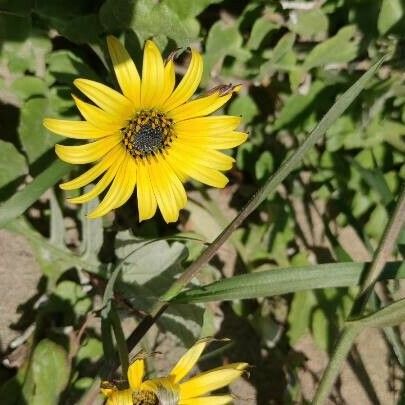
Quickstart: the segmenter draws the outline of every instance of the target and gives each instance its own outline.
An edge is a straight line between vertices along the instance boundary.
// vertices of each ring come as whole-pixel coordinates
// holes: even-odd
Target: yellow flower
[[[116,77],[122,94],[100,83],[85,79],[75,79],[74,84],[94,105],[72,96],[85,121],[71,121],[48,118],[44,120],[44,126],[51,131],[70,138],[88,139],[92,141],[78,146],[56,145],[56,153],[60,159],[72,164],[84,164],[96,162],[94,166],[76,178],[60,185],[63,190],[78,189],[98,179],[97,184],[88,192],[78,197],[70,198],[70,202],[79,204],[87,202],[108,189],[102,201],[87,217],[94,218],[102,216],[125,203],[137,188],[138,211],[140,221],[153,217],[158,206],[166,223],[177,221],[180,209],[185,207],[187,198],[183,184],[189,177],[211,186],[223,188],[229,180],[221,171],[230,170],[235,159],[219,151],[237,146],[246,140],[247,134],[235,131],[241,118],[233,116],[207,116],[225,104],[240,86],[219,86],[203,97],[190,100],[200,83],[203,67],[202,56],[197,52],[192,50],[190,64],[180,83],[175,88],[175,70],[172,56],[165,63],[155,43],[148,40],[145,45],[141,78],[134,63],[125,49],[116,38],[109,36],[107,42]]]
[[[145,367],[143,358],[138,358],[129,366],[128,377],[129,388],[121,389],[107,382],[102,383],[102,393],[108,398],[107,405],[161,405],[222,405],[232,403],[232,397],[228,395],[221,395],[211,396],[206,394],[226,386],[239,377],[247,367],[248,363],[233,363],[204,372],[186,381],[182,381],[195,365],[210,339],[201,339],[181,357],[167,377],[151,379],[144,381]]]

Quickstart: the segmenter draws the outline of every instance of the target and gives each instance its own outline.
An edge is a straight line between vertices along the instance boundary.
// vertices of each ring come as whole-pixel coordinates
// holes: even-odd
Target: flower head
[[[101,202],[87,217],[94,218],[102,216],[125,203],[131,196],[136,188],[140,222],[153,217],[158,207],[166,223],[177,221],[180,209],[185,207],[187,198],[183,184],[189,177],[211,186],[222,188],[229,181],[222,171],[229,170],[234,162],[233,158],[219,151],[237,146],[246,140],[246,133],[235,131],[241,118],[233,116],[207,116],[225,104],[240,86],[219,86],[204,96],[190,100],[201,80],[203,65],[201,54],[191,50],[191,60],[185,75],[176,87],[174,63],[171,56],[165,63],[155,43],[149,40],[145,44],[141,77],[126,50],[115,37],[109,36],[107,42],[116,78],[122,93],[97,82],[85,79],[75,79],[74,84],[93,104],[72,96],[85,121],[71,121],[48,118],[44,120],[44,126],[55,133],[71,138],[92,140],[79,146],[56,145],[56,153],[60,159],[73,164],[96,163],[91,168],[76,178],[60,185],[63,190],[71,190],[80,188],[98,179],[96,185],[88,192],[80,196],[68,199],[73,203],[85,203],[107,190]]]
[[[195,365],[210,339],[201,339],[182,356],[167,377],[144,380],[145,366],[143,358],[138,358],[129,366],[128,377],[129,388],[121,389],[109,383],[103,383],[101,391],[107,398],[107,405],[131,405],[135,404],[154,405],[222,405],[232,403],[232,397],[228,395],[206,395],[211,392],[226,386],[239,377],[247,367],[248,363],[235,363],[209,370],[187,380],[182,381]]]

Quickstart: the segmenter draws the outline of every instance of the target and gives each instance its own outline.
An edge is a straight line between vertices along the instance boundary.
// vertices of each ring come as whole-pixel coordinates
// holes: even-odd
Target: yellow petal
[[[147,40],[145,46],[144,51],[142,72],[141,93],[141,104],[144,109],[152,108],[160,104],[162,98],[164,86],[164,66],[162,57],[159,50],[153,41]]]
[[[107,401],[107,405],[133,405],[132,398],[132,393],[130,389],[125,389],[127,390],[117,390],[112,393],[108,398]]]
[[[202,132],[208,135],[215,135],[221,133],[227,133],[232,131],[240,124],[241,118],[234,116],[212,116],[208,117],[194,118],[176,123],[175,130],[176,131],[187,133],[191,133]]]
[[[81,90],[86,96],[107,113],[121,120],[127,120],[133,115],[134,109],[133,105],[125,96],[103,84],[91,80],[83,79],[76,79],[74,82],[75,86]]]
[[[175,70],[174,63],[172,59],[168,59],[170,60],[165,64],[164,71],[163,89],[161,98],[159,102],[156,106],[157,108],[161,108],[163,104],[172,93],[175,85]]]
[[[198,145],[201,147],[196,147],[195,145],[187,144],[187,141],[181,141],[178,139],[172,148],[171,152],[175,154],[179,157],[182,156],[186,156],[188,160],[203,166],[214,169],[223,171],[231,169],[235,161],[234,158],[216,150],[204,149],[203,148],[204,145]]]
[[[164,103],[162,107],[163,111],[167,112],[172,110],[182,104],[186,102],[195,92],[201,80],[203,69],[203,61],[201,55],[197,52],[193,50],[191,57],[191,61],[186,73],[176,88],[168,99]]]
[[[82,115],[89,123],[98,128],[104,131],[109,132],[113,131],[118,130],[126,125],[126,121],[110,115],[106,113],[106,112],[95,106],[85,102],[76,97],[72,95],[77,107]]]
[[[180,385],[180,391],[182,400],[191,398],[195,398],[228,385],[241,375],[248,365],[247,363],[234,363],[202,373],[191,379],[181,384]]]
[[[180,399],[178,405],[224,405],[231,404],[233,400],[232,396],[228,395],[222,395],[220,396],[212,396],[195,398],[185,399]]]
[[[88,192],[80,196],[68,199],[69,203],[80,204],[85,203],[91,200],[96,197],[104,191],[110,184],[113,180],[120,166],[123,159],[120,159],[111,166],[105,173],[93,188]]]
[[[69,163],[76,164],[82,164],[94,162],[102,157],[106,154],[115,146],[120,142],[122,138],[122,134],[115,134],[93,142],[77,146],[55,145],[55,151],[60,159]]]
[[[217,110],[221,107],[232,97],[232,93],[222,96],[215,92],[214,94],[196,99],[179,106],[168,113],[168,116],[176,122],[178,122],[189,119],[208,115]]]
[[[43,121],[43,125],[49,130],[53,132],[70,138],[79,139],[92,139],[99,138],[112,134],[110,133],[114,131],[104,131],[98,128],[86,121],[78,121],[62,120],[50,118],[45,118]]]
[[[194,367],[206,346],[209,342],[209,339],[202,339],[194,344],[180,359],[172,370],[171,369],[170,375],[173,376],[175,382],[177,383],[183,379],[192,369]]]
[[[202,132],[196,132],[192,133],[186,132],[179,132],[178,130],[177,134],[178,138],[188,144],[193,146],[214,149],[227,149],[235,147],[245,142],[247,138],[247,134],[242,132],[238,132],[220,133],[216,135],[207,135]]]
[[[133,192],[136,180],[136,172],[132,170],[135,165],[131,156],[127,155],[119,168],[112,184],[105,196],[99,205],[91,212],[87,216],[88,218],[93,219],[103,216],[115,208],[119,207],[127,201]]]
[[[139,222],[153,217],[156,211],[157,205],[156,199],[153,191],[149,175],[149,171],[147,167],[148,163],[143,161],[138,164],[137,194]]]
[[[167,161],[176,173],[182,174],[184,180],[190,177],[205,184],[209,185],[213,187],[222,188],[229,182],[228,178],[220,172],[216,170],[212,169],[206,167],[189,160],[184,159],[184,156],[174,153],[170,151],[166,158]]]
[[[114,164],[115,160],[116,161],[126,153],[121,144],[116,146],[94,166],[79,176],[74,179],[59,185],[60,188],[64,190],[71,190],[79,188],[84,186],[90,183],[98,177]]]
[[[136,391],[138,390],[143,380],[145,372],[145,363],[143,358],[138,358],[129,366],[128,371],[128,379],[131,390]]]
[[[150,163],[149,168],[150,180],[157,203],[164,219],[166,223],[174,222],[177,221],[179,214],[179,209],[177,205],[171,185],[170,178],[167,173],[167,166],[165,167],[158,161]]]
[[[128,99],[132,101],[133,105],[136,109],[140,107],[140,89],[141,83],[139,74],[135,65],[129,54],[119,41],[114,36],[107,36],[107,42],[108,48],[117,80],[123,93]]]

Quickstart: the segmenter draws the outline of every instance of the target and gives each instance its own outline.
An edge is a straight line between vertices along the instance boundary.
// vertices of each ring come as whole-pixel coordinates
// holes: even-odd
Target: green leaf
[[[35,98],[27,101],[23,106],[21,110],[21,115],[20,124],[18,129],[20,140],[27,155],[29,162],[32,163],[53,146],[60,139],[46,130],[42,123],[43,119],[47,116],[52,115],[51,108],[47,99],[43,98]]]
[[[259,180],[266,178],[273,172],[274,168],[274,160],[272,154],[268,151],[264,151],[256,162],[255,167],[256,178]]]
[[[248,123],[252,121],[254,117],[259,114],[259,110],[254,100],[248,94],[244,94],[235,98],[232,102],[229,107],[229,111],[228,111],[230,115],[235,115],[242,116],[244,123]]]
[[[292,50],[296,37],[294,33],[287,33],[278,41],[272,52],[272,55],[270,60],[272,64],[276,65],[277,64],[281,63],[282,61],[288,53]]]
[[[96,73],[79,57],[71,51],[59,50],[50,54],[47,59],[48,67],[49,72],[54,79],[60,83],[71,85],[74,79],[79,77],[99,81],[100,79]]]
[[[106,0],[100,8],[99,13],[99,18],[102,25],[109,31],[122,30],[126,29],[130,26],[132,19],[134,11],[135,0]]]
[[[0,188],[28,173],[26,161],[23,155],[21,155],[12,143],[0,140],[0,148],[1,152],[0,159]],[[1,192],[0,195],[1,198]]]
[[[193,25],[188,19],[184,20],[165,2],[154,3],[148,0],[138,0],[135,4],[130,25],[139,36],[144,40],[151,36],[158,37],[167,37],[173,39],[178,46],[188,46],[190,42],[196,35]]]
[[[348,322],[348,326],[356,325],[360,326],[384,328],[386,327],[400,325],[405,321],[405,299],[401,299],[391,304],[387,305],[383,308],[367,316]]]
[[[377,205],[371,214],[369,220],[365,226],[364,231],[371,237],[377,239],[380,237],[385,227],[388,222],[388,214],[386,208],[382,205]]]
[[[404,4],[403,0],[382,0],[382,2],[377,24],[378,30],[381,35],[385,35],[387,33],[401,20],[404,15]]]
[[[205,57],[204,62],[204,80],[207,80],[210,74],[215,74],[219,71],[225,57],[228,55],[232,56],[241,60],[246,60],[249,56],[249,52],[243,49],[242,45],[243,39],[235,22],[231,23],[226,23],[222,21],[217,21],[211,28],[207,36]],[[213,72],[214,66],[215,68],[215,72]]]
[[[300,291],[295,293],[290,308],[288,315],[288,323],[289,325],[287,334],[290,340],[290,345],[295,345],[301,337],[305,335],[309,328],[311,316],[313,308],[316,304],[316,300],[312,291]]]
[[[103,30],[103,28],[100,22],[97,14],[89,14],[85,15],[80,15],[73,18],[62,24],[57,26],[58,30],[64,36],[73,42],[80,44],[97,44],[99,41],[99,37]]]
[[[165,240],[150,241],[136,240],[127,230],[118,234],[115,253],[119,259],[124,260],[122,264],[121,276],[115,287],[136,308],[148,311],[151,305],[157,301],[159,297],[173,281],[175,277],[183,271],[181,264],[187,252],[183,244],[176,242],[170,246]],[[203,321],[204,308],[197,306],[180,306],[171,307],[159,320],[159,326],[169,331],[177,336],[187,345],[197,338]],[[106,290],[105,298],[111,295],[111,291]],[[109,283],[108,288],[113,288],[113,283]]]
[[[12,83],[11,88],[19,98],[23,101],[28,99],[34,96],[44,96],[48,93],[48,88],[45,82],[41,79],[37,77],[29,76],[24,76],[19,78],[18,78]]]
[[[24,213],[46,190],[55,184],[72,169],[70,166],[62,161],[56,160],[46,169],[39,175],[28,185],[23,189],[15,194],[7,201],[0,205],[0,228],[4,227],[8,222]]]
[[[54,295],[65,301],[76,316],[82,316],[86,314],[91,308],[92,303],[90,298],[84,290],[82,286],[72,281],[68,280],[64,280],[59,283],[54,291]]]
[[[35,348],[31,361],[31,366],[35,388],[32,400],[29,403],[33,405],[57,405],[59,402],[59,396],[66,386],[69,380],[70,368],[66,351],[59,345],[49,340],[45,339],[40,342]]]
[[[249,48],[254,50],[258,49],[261,43],[266,36],[272,31],[278,29],[278,26],[269,20],[268,16],[263,16],[255,21],[250,34],[249,40],[246,45]]]
[[[318,8],[319,9],[307,10],[297,10],[294,19],[291,20],[289,26],[290,30],[305,38],[318,37],[324,38],[328,32],[329,21],[322,9]]]
[[[315,46],[307,56],[304,63],[303,67],[308,70],[320,66],[337,63],[346,63],[351,61],[357,56],[358,50],[358,41],[353,38],[355,38],[356,28],[355,26],[345,26],[335,36]]]
[[[361,274],[367,263],[335,263],[287,268],[278,268],[231,277],[202,287],[193,288],[183,292],[173,299],[174,302],[189,303],[209,302],[223,300],[246,299],[285,294],[298,291],[322,288],[355,286],[359,284]],[[387,263],[380,279],[405,278],[405,263],[397,262]]]
[[[299,119],[306,113],[309,108],[317,98],[321,91],[325,88],[325,84],[317,80],[311,87],[308,93],[304,95],[298,95],[294,94],[287,99],[284,105],[276,119],[274,123],[274,130],[282,128],[289,125],[293,125],[297,122],[301,122],[303,120]]]
[[[195,1],[173,0],[165,0],[166,5],[179,15],[179,17],[183,19],[196,16],[206,9],[209,5],[219,3],[224,0],[201,0]]]

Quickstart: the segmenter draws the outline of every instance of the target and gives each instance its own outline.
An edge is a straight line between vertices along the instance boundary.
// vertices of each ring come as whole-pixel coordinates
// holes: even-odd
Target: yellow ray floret
[[[73,203],[81,204],[105,193],[99,205],[89,214],[88,218],[97,218],[126,203],[136,190],[139,221],[153,218],[158,208],[166,222],[174,222],[178,220],[180,210],[186,206],[187,198],[183,183],[191,178],[213,187],[223,188],[229,180],[222,172],[231,169],[235,159],[219,151],[238,146],[246,140],[247,134],[236,130],[240,123],[240,117],[226,116],[207,116],[223,106],[241,86],[219,86],[201,97],[191,99],[200,84],[204,64],[200,54],[192,49],[190,63],[185,74],[176,87],[173,53],[165,62],[154,41],[146,41],[144,49],[142,72],[138,72],[135,64],[125,49],[115,37],[108,36],[107,45],[115,74],[121,93],[100,83],[85,79],[75,79],[74,84],[85,95],[83,99],[73,96],[76,105],[85,120],[73,121],[46,118],[43,124],[49,130],[64,137],[90,141],[81,145],[56,145],[56,153],[61,160],[77,165],[95,163],[92,167],[76,178],[60,185],[63,190],[73,190],[95,182],[94,188],[82,195],[68,200]]]
[[[206,338],[199,341],[182,356],[168,376],[146,380],[144,382],[145,370],[144,358],[140,355],[130,366],[128,370],[128,382],[129,388],[120,388],[108,382],[103,382],[101,391],[107,398],[107,405],[127,405],[140,404],[157,405],[163,403],[167,405],[223,405],[232,403],[232,395],[209,395],[213,391],[225,387],[241,376],[248,366],[248,363],[234,363],[202,373],[188,380],[183,381],[196,364],[206,346],[212,340]]]

